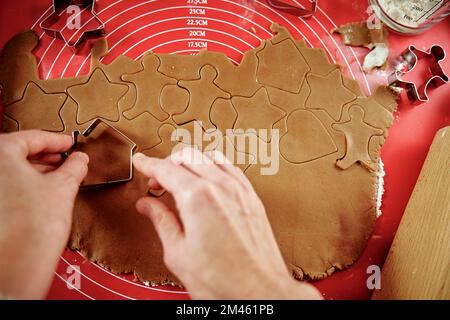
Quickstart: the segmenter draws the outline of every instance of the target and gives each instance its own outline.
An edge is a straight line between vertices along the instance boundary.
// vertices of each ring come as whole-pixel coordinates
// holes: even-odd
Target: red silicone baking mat
[[[304,38],[309,46],[323,48],[333,62],[340,63],[348,76],[357,79],[366,93],[370,93],[377,83],[383,82],[385,75],[382,71],[366,76],[361,71],[361,56],[366,50],[348,48],[341,44],[339,37],[330,35],[330,29],[347,22],[367,19],[367,0],[352,1],[344,0],[320,0],[317,12],[311,19],[303,20],[272,9],[265,0],[250,1],[240,0],[160,0],[154,1],[132,0],[98,0],[97,5],[99,16],[105,23],[110,51],[104,60],[107,64],[121,53],[137,59],[148,50],[158,52],[191,54],[204,47],[226,53],[234,62],[239,62],[243,53],[259,44],[262,39],[271,37],[269,27],[273,21],[287,27],[296,38]],[[315,283],[326,299],[368,299],[371,293],[366,286],[367,270],[368,265],[382,265],[434,135],[439,128],[450,125],[449,86],[444,86],[432,92],[430,102],[419,106],[412,106],[406,101],[401,102],[394,123],[381,153],[387,173],[382,207],[383,213],[361,258],[348,270],[336,273],[327,279]],[[185,299],[189,297],[183,290],[168,286],[152,288],[134,281],[131,276],[119,276],[85,260],[79,253],[66,251],[61,257],[48,298],[53,299]],[[73,76],[86,73],[90,59],[85,55],[76,55],[60,41],[44,35],[39,26],[40,21],[51,12],[51,0],[8,1],[2,0],[0,4],[0,47],[19,30],[32,27],[39,34],[41,42],[35,53],[38,59],[41,76],[45,78]],[[424,49],[436,43],[448,50],[450,41],[450,21],[448,19],[420,36],[406,37],[390,34],[391,57],[396,56],[410,44]],[[72,271],[68,265],[80,266],[80,288],[72,289],[66,282]],[[443,64],[446,71],[450,72],[450,63],[448,59]]]

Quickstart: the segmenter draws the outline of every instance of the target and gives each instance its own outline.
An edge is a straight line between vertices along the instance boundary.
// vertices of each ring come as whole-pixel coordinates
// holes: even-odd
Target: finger
[[[62,165],[56,170],[48,174],[59,183],[66,189],[72,190],[76,194],[78,188],[82,181],[85,177],[88,171],[88,165],[89,159],[87,155],[83,153],[79,152],[75,152],[70,155]]]
[[[175,199],[189,188],[193,183],[198,182],[198,177],[181,166],[174,163],[168,159],[160,159],[148,157],[141,153],[138,153],[133,156],[133,164],[136,169],[144,175],[157,181],[158,184],[174,195]]]
[[[216,185],[225,189],[225,191],[231,191],[235,189],[235,185],[237,181],[225,171],[221,169],[221,168],[202,152],[197,149],[193,148],[184,148],[184,149],[170,156],[173,161],[181,164],[200,177],[206,180],[211,182]]]
[[[163,189],[161,185],[159,184],[157,180],[151,177],[150,178],[148,182],[148,185],[151,190],[158,190]],[[183,163],[183,162],[179,156],[174,156],[174,154],[172,154],[166,158],[171,160],[177,164],[179,164]],[[185,148],[182,150],[186,149],[190,149],[188,148]],[[178,151],[177,154],[179,153]]]
[[[40,153],[59,153],[67,151],[71,147],[73,143],[72,137],[66,135],[60,134],[37,130],[28,130],[26,131],[22,131],[11,133],[9,134],[9,138],[19,147],[18,151],[20,156],[22,156],[26,158]]]
[[[136,208],[138,212],[150,218],[162,242],[165,253],[169,250],[173,249],[180,240],[182,239],[183,235],[182,227],[175,213],[168,208],[164,203],[157,199],[149,197],[143,197],[137,201]]]
[[[33,166],[32,167],[39,172],[43,174],[48,173],[54,171],[57,167],[49,165],[36,163],[31,165]]]
[[[156,179],[150,177],[149,182],[148,180],[148,185],[150,189],[155,190],[159,190],[163,188],[161,186]]]
[[[37,164],[42,164],[55,166],[56,167],[62,164],[64,159],[61,153],[52,153],[50,154],[41,154],[31,157],[30,162]]]
[[[205,155],[211,159],[221,169],[234,177],[243,184],[246,188],[253,188],[250,182],[241,169],[233,165],[229,159],[222,153],[216,150],[212,151],[205,152]]]
[[[166,191],[163,189],[149,189],[147,193],[153,197],[159,198],[163,196],[164,195]]]

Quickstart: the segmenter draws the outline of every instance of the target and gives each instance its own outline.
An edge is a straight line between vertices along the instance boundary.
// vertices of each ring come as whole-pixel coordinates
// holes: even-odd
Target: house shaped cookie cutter
[[[308,18],[314,15],[316,11],[318,3],[318,0],[312,0],[311,3],[311,8],[309,9],[304,8],[303,6],[290,4],[283,0],[268,0],[268,4],[273,8],[286,13],[299,17],[304,18]]]
[[[61,39],[65,42],[66,46],[70,47],[75,53],[80,46],[82,42],[89,38],[93,38],[102,37],[105,35],[105,27],[103,22],[98,17],[95,10],[95,0],[53,0],[53,8],[52,13],[45,18],[40,24],[41,29],[48,35],[54,38]],[[66,38],[63,33],[62,30],[56,29],[52,27],[59,19],[62,12],[72,5],[76,5],[81,9],[90,9],[92,15],[91,19],[95,19],[99,23],[99,27],[95,29],[84,31],[77,41],[74,43],[70,42],[71,38],[67,39]]]
[[[68,151],[66,155],[71,153],[71,152],[75,151],[78,141],[78,137],[81,135],[87,138],[98,126],[98,125],[102,124],[113,130],[122,140],[126,141],[129,145],[129,174],[120,179],[112,180],[105,181],[100,183],[85,185],[81,185],[81,188],[90,188],[99,187],[116,183],[132,181],[133,177],[133,169],[132,160],[133,154],[137,146],[136,143],[116,128],[107,122],[106,122],[99,118],[96,118],[83,132],[77,131],[73,131],[72,134],[73,144],[72,148]]]
[[[445,59],[446,53],[442,47],[438,45],[434,45],[427,51],[420,50],[413,46],[411,46],[402,53],[397,60],[395,70],[388,78],[389,86],[396,88],[400,88],[405,89],[409,100],[416,103],[421,103],[429,101],[429,99],[427,91],[430,86],[436,88],[449,82],[449,78],[444,72],[439,62]],[[418,60],[425,58],[431,58],[432,62],[429,67],[431,75],[424,83],[418,86],[413,82],[402,80],[402,76],[412,71],[416,67]]]

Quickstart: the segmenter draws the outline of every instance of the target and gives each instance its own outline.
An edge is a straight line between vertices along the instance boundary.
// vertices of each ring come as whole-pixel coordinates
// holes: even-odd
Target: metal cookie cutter
[[[449,78],[444,72],[440,64],[440,63],[446,56],[445,50],[439,45],[433,45],[429,51],[423,51],[411,46],[399,56],[395,70],[388,78],[389,84],[392,87],[405,89],[409,100],[413,102],[420,103],[429,101],[428,93],[427,92],[430,85],[435,88],[449,82]],[[418,60],[423,58],[428,58],[432,60],[429,69],[431,73],[431,77],[424,83],[418,86],[413,82],[402,80],[402,76],[412,71],[417,64]]]
[[[83,137],[87,137],[100,125],[104,126],[108,129],[112,129],[114,133],[118,138],[128,144],[129,160],[129,173],[120,178],[113,180],[107,180],[99,182],[91,183],[82,183],[81,188],[91,188],[103,186],[121,182],[126,182],[132,180],[133,176],[132,156],[137,146],[135,142],[133,141],[120,131],[118,129],[99,118],[97,118],[82,133],[79,131],[74,131],[72,134],[73,141],[73,145],[71,149],[66,153],[66,156],[71,153],[77,148],[78,138],[81,134]]]
[[[40,24],[41,29],[48,35],[55,38],[62,39],[68,47],[75,51],[81,44],[84,41],[88,38],[92,38],[103,37],[105,34],[105,29],[104,24],[98,17],[95,10],[95,0],[53,0],[53,12],[43,20]],[[97,21],[98,27],[89,29],[82,32],[80,36],[77,35],[81,29],[78,29],[68,40],[62,31],[67,28],[67,24],[61,29],[56,29],[53,27],[57,21],[59,21],[60,17],[68,7],[73,5],[80,8],[80,16],[82,11],[90,10],[92,16],[81,28],[85,27],[87,23],[91,22],[93,20]]]
[[[298,5],[293,5],[288,3],[284,0],[268,0],[268,4],[272,7],[276,9],[298,17],[307,18],[313,16],[315,13],[317,8],[318,0],[311,0],[311,9],[307,9],[302,6]]]

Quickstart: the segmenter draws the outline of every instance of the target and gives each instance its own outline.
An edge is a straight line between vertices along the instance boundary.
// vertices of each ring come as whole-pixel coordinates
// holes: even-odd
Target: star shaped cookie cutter
[[[436,88],[449,82],[449,78],[444,72],[439,62],[445,59],[446,53],[442,47],[438,45],[432,45],[429,51],[420,50],[413,46],[411,46],[402,53],[397,60],[394,72],[388,77],[389,86],[396,88],[400,88],[405,89],[409,100],[416,103],[421,103],[429,101],[428,93],[427,93],[429,86]],[[419,86],[417,86],[414,82],[402,80],[402,76],[412,71],[416,67],[418,60],[424,58],[431,58],[432,61],[429,67],[431,75],[426,81]]]
[[[88,38],[92,38],[103,37],[105,34],[105,25],[98,17],[95,10],[95,0],[53,0],[53,12],[45,18],[40,24],[41,29],[48,35],[54,38],[62,39],[66,45],[76,52],[81,43]],[[81,10],[78,15],[81,15],[81,12],[90,9],[92,16],[87,22],[88,23],[94,19],[99,25],[97,28],[93,29],[92,28],[82,32],[76,41],[71,41],[86,24],[82,25],[68,40],[62,31],[67,27],[67,22],[63,29],[57,29],[53,28],[54,24],[59,20],[62,13],[71,5],[78,6]]]
[[[77,130],[72,132],[72,136],[73,144],[71,148],[65,155],[67,156],[71,153],[75,151],[78,143],[78,138],[80,135],[84,137],[89,137],[94,130],[100,125],[105,125],[108,129],[112,129],[115,134],[128,144],[129,148],[128,153],[129,151],[129,171],[128,175],[122,178],[113,180],[106,180],[99,183],[89,184],[82,184],[80,187],[84,189],[88,188],[92,188],[104,186],[116,183],[132,181],[133,177],[133,169],[132,160],[133,154],[137,146],[135,142],[119,130],[107,122],[97,117],[83,132]]]
[[[311,0],[311,8],[307,9],[300,5],[295,5],[287,3],[287,1],[283,0],[268,0],[268,4],[275,9],[282,11],[295,16],[304,18],[308,18],[314,15],[316,11],[318,3],[318,0]]]

